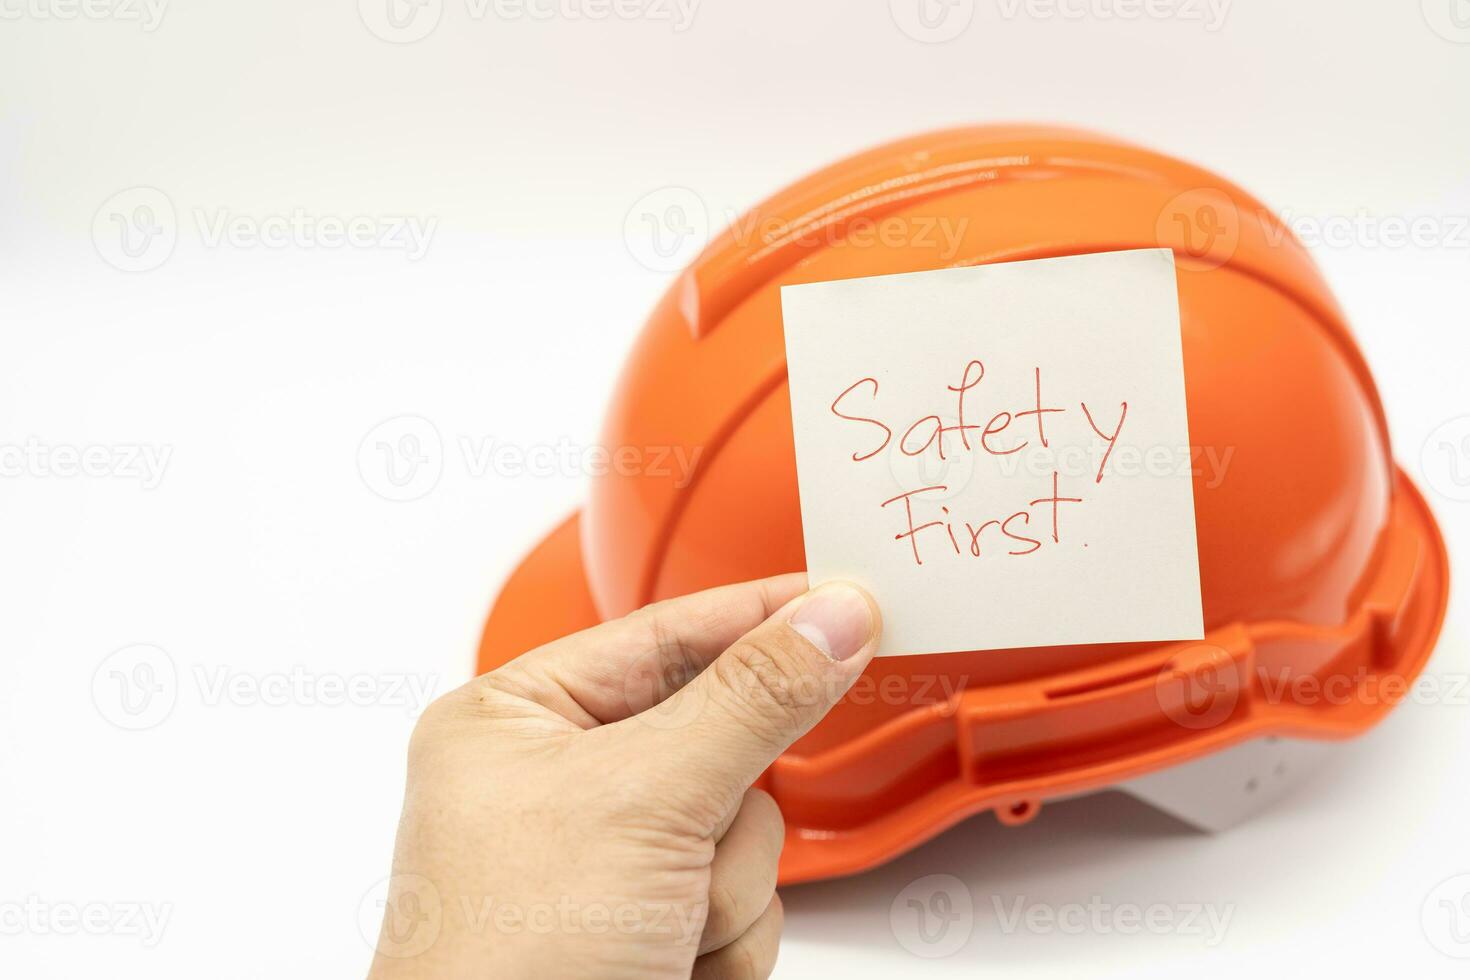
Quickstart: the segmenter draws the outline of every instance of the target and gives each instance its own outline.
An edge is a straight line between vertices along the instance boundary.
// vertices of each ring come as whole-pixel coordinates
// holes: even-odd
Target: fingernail
[[[843,661],[858,653],[867,643],[873,631],[873,617],[870,605],[859,591],[847,584],[833,583],[821,587],[806,598],[789,621],[790,626],[834,661]]]

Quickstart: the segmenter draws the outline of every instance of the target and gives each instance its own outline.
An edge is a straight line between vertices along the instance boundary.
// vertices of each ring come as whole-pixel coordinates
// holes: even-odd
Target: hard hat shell
[[[849,158],[790,187],[733,224],[680,276],[654,312],[628,360],[605,423],[604,446],[637,448],[644,462],[662,454],[665,465],[613,469],[594,480],[587,509],[554,531],[509,579],[488,621],[479,664],[486,671],[541,642],[670,596],[805,567],[778,290],[789,284],[1122,249],[1169,247],[1176,256],[1206,642],[1084,645],[885,658],[874,661],[853,692],[761,778],[788,821],[783,883],[849,873],[891,858],[972,813],[991,808],[1007,823],[1030,819],[1044,800],[1113,785],[1264,735],[1330,740],[1361,732],[1399,700],[1389,693],[1417,677],[1437,634],[1447,598],[1447,560],[1438,530],[1418,493],[1392,462],[1383,411],[1369,371],[1326,284],[1303,247],[1271,212],[1240,188],[1190,164],[1098,135],[1065,129],[1014,125],[952,129],[905,140]],[[1345,695],[1323,695],[1332,680]]]

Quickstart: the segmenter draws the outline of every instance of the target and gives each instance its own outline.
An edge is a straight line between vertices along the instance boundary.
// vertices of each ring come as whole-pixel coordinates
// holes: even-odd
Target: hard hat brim
[[[1227,714],[1197,729],[1185,723],[1167,739],[1079,762],[1074,753],[1058,752],[1062,767],[1039,774],[980,778],[978,766],[964,764],[980,745],[1002,745],[1011,737],[1004,727],[1049,714],[1048,728],[1066,729],[1063,711],[1105,717],[1114,709],[1108,698],[1156,698],[1153,679],[1166,670],[1192,670],[1193,650],[1169,652],[1180,645],[1163,645],[1141,678],[1133,667],[1119,665],[1128,681],[1102,687],[1089,672],[1050,679],[1031,705],[1021,692],[960,691],[946,710],[918,709],[878,727],[854,743],[811,757],[783,756],[758,784],[771,791],[787,815],[787,842],[781,857],[779,882],[789,884],[856,873],[897,857],[973,814],[992,809],[1005,824],[1023,823],[1036,815],[1042,802],[1106,789],[1267,736],[1324,741],[1353,737],[1375,724],[1398,702],[1392,696],[1352,697],[1306,705],[1288,696],[1262,700],[1251,678],[1280,646],[1316,648],[1318,661],[1345,676],[1350,664],[1358,683],[1391,681],[1400,689],[1417,679],[1436,641],[1448,601],[1448,560],[1442,536],[1426,503],[1403,471],[1397,470],[1385,553],[1373,582],[1366,583],[1359,606],[1345,624],[1325,630],[1289,623],[1232,624],[1207,636],[1210,649],[1230,656],[1227,669],[1238,676],[1239,692]],[[494,604],[481,642],[479,670],[489,671],[527,650],[602,621],[587,586],[578,513],[550,532],[510,575]],[[961,763],[950,777],[931,782],[910,799],[873,804],[867,821],[843,830],[802,826],[799,814],[815,805],[807,796],[864,772],[905,739],[930,741],[946,728]],[[1081,693],[1060,698],[1054,693],[1069,687]]]

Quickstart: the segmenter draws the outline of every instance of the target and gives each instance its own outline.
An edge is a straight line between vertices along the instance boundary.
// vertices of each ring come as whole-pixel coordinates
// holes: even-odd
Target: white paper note
[[[810,581],[851,580],[869,589],[882,607],[886,627],[880,654],[892,655],[1087,643],[1199,639],[1203,633],[1177,289],[1172,251],[1145,249],[787,286],[782,298],[805,545]]]

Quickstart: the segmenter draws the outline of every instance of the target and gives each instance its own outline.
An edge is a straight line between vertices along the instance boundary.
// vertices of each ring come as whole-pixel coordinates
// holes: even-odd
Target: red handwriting
[[[875,399],[878,393],[879,385],[876,379],[870,377],[861,379],[843,391],[831,404],[830,410],[840,418],[852,421],[867,423],[883,430],[884,436],[882,443],[866,454],[853,454],[852,459],[859,462],[870,458],[878,454],[887,446],[893,431],[877,420],[861,416],[848,415],[838,410],[837,405],[848,395],[863,384],[871,384]]]
[[[972,360],[966,366],[959,386],[946,386],[948,390],[957,392],[957,415],[958,423],[956,427],[960,434],[965,450],[971,449],[967,432],[977,426],[966,425],[964,412],[965,404],[965,396],[968,391],[979,384],[983,379],[985,371],[983,363],[977,360]],[[979,369],[973,383],[970,379],[972,369]]]
[[[1050,497],[1040,498],[1030,501],[1030,506],[1035,506],[1042,503],[1050,503],[1052,513],[1052,538],[1055,543],[1060,543],[1060,539],[1058,519],[1058,504],[1065,502],[1082,503],[1081,498],[1071,497],[1060,497],[1058,490],[1059,474],[1053,470],[1052,477],[1052,493]]]
[[[947,491],[948,487],[943,485],[937,485],[909,491],[886,500],[880,506],[885,507],[901,499],[904,504],[905,518],[909,529],[895,536],[895,540],[909,539],[915,562],[919,565],[923,564],[917,544],[916,536],[918,532],[931,527],[944,526],[944,522],[936,520],[915,526],[913,522],[913,513],[911,499],[914,495],[936,491]]]
[[[1025,507],[978,521],[955,519],[945,498],[931,495],[949,493],[948,485],[936,484],[905,491],[882,501],[880,508],[902,503],[903,522],[893,540],[906,543],[916,565],[924,566],[924,551],[948,547],[955,555],[976,558],[1004,549],[1005,556],[1027,556],[1041,551],[1049,537],[1052,546],[1063,544],[1063,505],[1085,503],[1081,496],[1063,495],[1061,473],[1052,469],[1050,493],[1029,501]],[[933,449],[940,460],[948,460],[946,439],[950,439],[949,451],[978,452],[997,457],[1013,455],[1031,445],[1031,438],[1018,436],[1017,425],[1028,418],[1035,427],[1035,439],[1042,448],[1050,448],[1047,415],[1056,425],[1070,410],[1044,401],[1042,368],[1033,366],[1033,396],[1024,407],[993,412],[983,424],[977,421],[972,396],[987,376],[986,365],[977,358],[966,362],[958,383],[944,386],[954,397],[954,424],[946,424],[941,414],[924,415],[902,430],[896,448],[906,456],[916,456]],[[852,462],[861,463],[875,458],[891,445],[896,429],[873,415],[880,391],[879,380],[865,376],[843,390],[829,405],[835,417],[863,426],[878,441],[852,453]],[[1110,457],[1121,436],[1128,412],[1128,401],[1120,401],[1117,421],[1110,432],[1104,430],[1086,402],[1076,402],[1091,433],[1106,443],[1093,482],[1101,483]],[[867,415],[857,411],[865,396]]]
[[[1127,401],[1121,402],[1121,410],[1117,425],[1110,436],[1098,428],[1085,402],[1080,403],[1089,424],[1097,435],[1105,439],[1108,443],[1097,472],[1095,483],[1101,483],[1108,458],[1111,454],[1122,428],[1127,412]]]
[[[1032,514],[1027,510],[1019,510],[1004,517],[987,520],[978,525],[962,520],[963,532],[958,534],[949,507],[942,505],[938,508],[945,517],[916,524],[912,499],[925,493],[948,492],[947,485],[932,485],[901,493],[882,502],[881,508],[899,502],[903,502],[904,530],[894,535],[894,540],[908,542],[915,564],[922,566],[924,562],[919,544],[919,533],[936,528],[944,529],[950,547],[957,556],[966,554],[979,559],[984,553],[982,542],[988,529],[993,528],[1010,543],[1028,545],[1023,550],[1012,546],[1006,553],[1013,556],[1030,555],[1042,547],[1042,540],[1012,530],[1011,525],[1017,521],[1029,529]],[[1054,471],[1052,496],[1032,500],[1029,506],[1048,503],[1051,507],[1052,541],[1059,544],[1061,540],[1058,505],[1062,503],[1082,503],[1082,498],[1060,496],[1056,489],[1058,476]],[[967,543],[962,549],[961,538]]]
[[[1001,410],[993,414],[983,426],[967,421],[966,397],[985,377],[984,363],[973,359],[965,367],[959,385],[946,385],[946,390],[955,393],[955,425],[946,425],[939,414],[925,415],[908,426],[900,437],[898,447],[906,456],[918,456],[933,447],[940,460],[947,460],[945,437],[956,433],[964,450],[974,450],[969,433],[980,430],[978,444],[981,450],[991,455],[1008,455],[1026,447],[1030,441],[1023,439],[1010,446],[992,445],[992,438],[1000,436],[1012,423],[1028,417],[1034,418],[1037,439],[1044,449],[1050,446],[1045,424],[1045,415],[1067,413],[1064,407],[1043,405],[1041,368],[1034,368],[1034,406],[1013,412]],[[880,389],[879,383],[874,377],[865,377],[844,389],[830,404],[829,409],[837,418],[871,427],[882,432],[882,441],[868,451],[852,453],[852,461],[859,462],[873,458],[888,447],[895,429],[871,415],[859,415],[838,407],[867,385],[871,387],[871,400],[876,400]],[[1115,442],[1124,422],[1121,416],[1111,438],[1093,426],[1100,436]]]
[[[1035,409],[1030,409],[1017,413],[1017,418],[1034,414],[1036,422],[1039,440],[1044,448],[1050,446],[1045,434],[1044,421],[1044,415],[1050,413],[1060,413],[1065,410],[1059,407],[1049,408],[1043,408],[1041,394],[1041,374],[1039,366],[1035,370],[1035,383],[1036,405]]]

